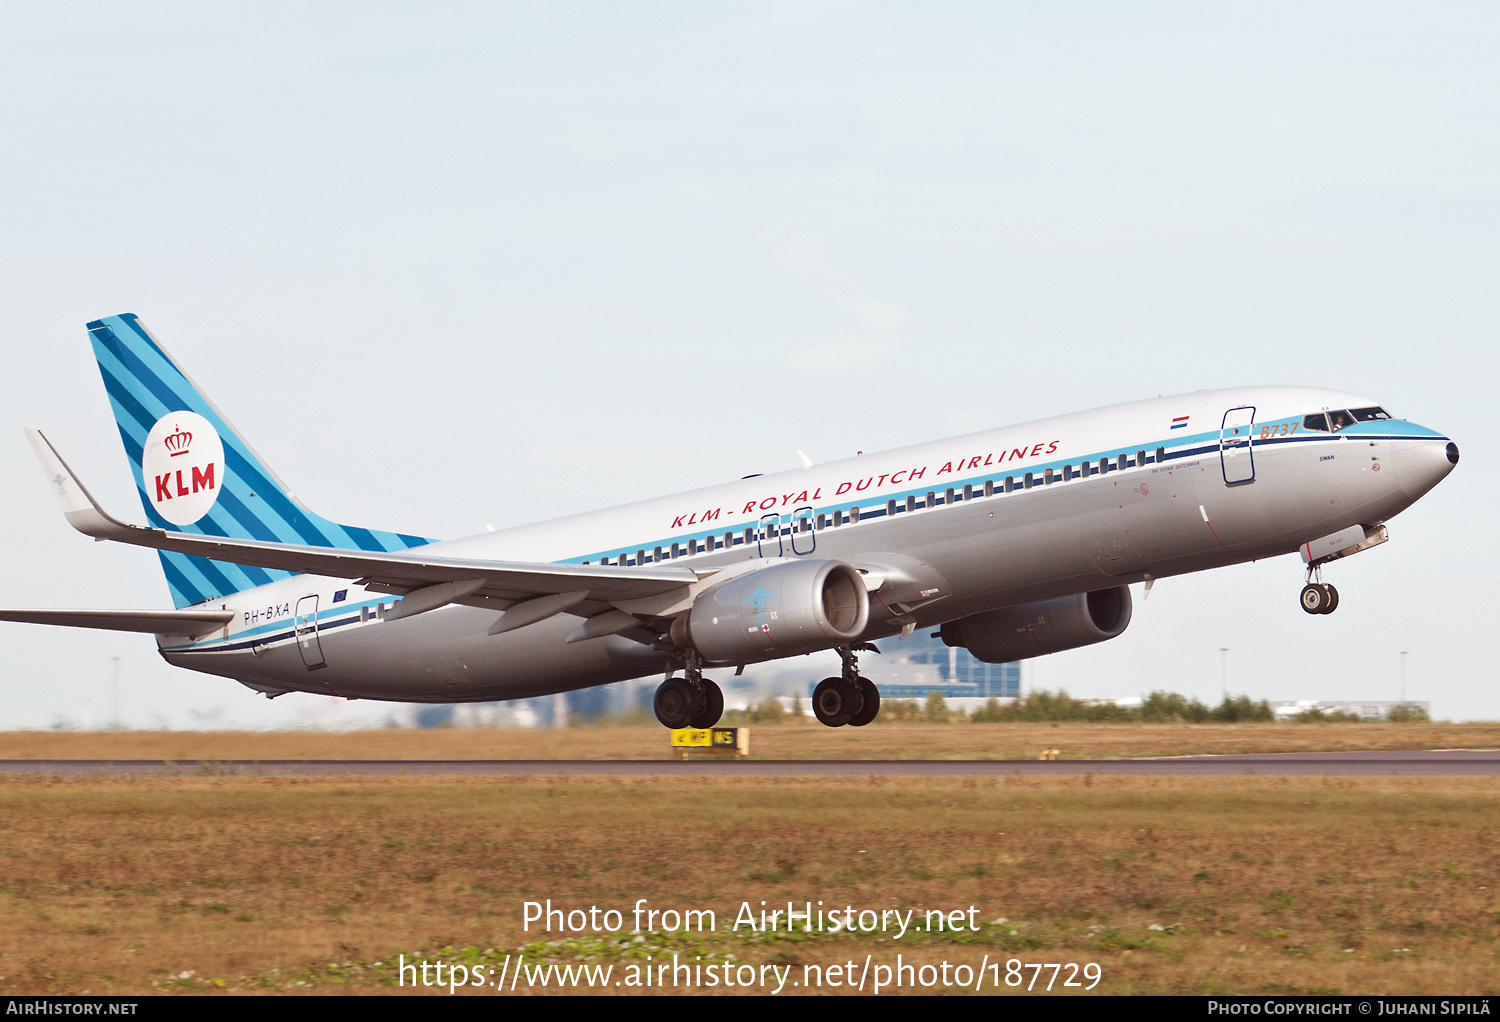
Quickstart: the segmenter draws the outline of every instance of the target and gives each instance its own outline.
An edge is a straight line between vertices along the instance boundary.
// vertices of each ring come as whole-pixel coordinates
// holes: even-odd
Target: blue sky
[[[1034,682],[1084,695],[1129,695],[1160,687],[1216,698],[1220,647],[1230,647],[1230,688],[1266,698],[1393,698],[1399,650],[1410,650],[1410,693],[1449,718],[1500,717],[1488,636],[1497,612],[1490,517],[1497,502],[1491,384],[1496,366],[1500,140],[1500,10],[1485,4],[699,4],[348,5],[10,4],[0,11],[0,305],[9,370],[0,381],[0,469],[8,483],[0,606],[151,607],[168,599],[151,553],[91,544],[63,525],[40,479],[19,427],[44,427],[110,507],[139,514],[82,324],[107,313],[138,312],[309,506],[337,520],[446,538],[794,466],[799,447],[817,461],[1161,393],[1253,383],[1301,383],[1355,390],[1457,438],[1465,459],[1450,479],[1391,525],[1391,543],[1333,567],[1343,604],[1332,618],[1308,618],[1295,605],[1301,565],[1292,557],[1161,582],[1120,640],[1036,662]],[[127,723],[288,722],[327,711],[310,696],[266,702],[232,684],[161,664],[149,638],[0,625],[0,728],[104,717],[111,656],[120,655]]]

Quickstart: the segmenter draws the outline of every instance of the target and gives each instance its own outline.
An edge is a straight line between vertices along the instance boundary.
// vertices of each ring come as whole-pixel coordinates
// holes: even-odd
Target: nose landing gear
[[[873,721],[879,712],[880,698],[878,690],[872,682],[859,675],[856,652],[860,650],[879,651],[869,644],[862,643],[838,648],[844,665],[842,675],[825,679],[815,688],[812,699],[814,714],[820,723],[830,727],[849,726],[863,726]]]
[[[654,694],[653,709],[660,723],[671,729],[713,727],[722,716],[724,705],[722,690],[713,681],[702,676],[701,660],[696,653],[688,653],[683,678],[673,677],[670,672]]]
[[[1312,614],[1332,614],[1339,604],[1339,595],[1337,589],[1330,584],[1322,583],[1320,568],[1310,566],[1308,570],[1307,581],[1300,594],[1300,603],[1305,612]],[[1318,581],[1312,581],[1316,575]]]

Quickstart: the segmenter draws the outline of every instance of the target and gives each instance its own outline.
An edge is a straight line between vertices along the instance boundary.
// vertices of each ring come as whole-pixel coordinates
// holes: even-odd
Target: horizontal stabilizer
[[[0,610],[0,621],[53,625],[145,633],[195,636],[216,630],[234,618],[235,612],[227,610]]]

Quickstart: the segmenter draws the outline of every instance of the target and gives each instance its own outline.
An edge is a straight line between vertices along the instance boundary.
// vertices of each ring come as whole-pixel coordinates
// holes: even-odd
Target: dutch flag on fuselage
[[[90,338],[148,521],[154,527],[177,532],[393,553],[432,542],[424,538],[341,525],[320,517],[300,504],[236,430],[131,313],[88,323]],[[286,571],[237,565],[169,552],[159,553],[176,608],[188,607],[290,576]]]
[[[1185,428],[1188,424],[1190,416],[1185,415],[1183,416],[1172,418],[1172,423],[1170,427],[1173,430]]]

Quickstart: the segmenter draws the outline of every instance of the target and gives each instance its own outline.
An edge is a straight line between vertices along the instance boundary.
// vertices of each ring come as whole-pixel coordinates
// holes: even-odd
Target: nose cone
[[[1444,438],[1395,440],[1391,445],[1391,460],[1400,487],[1413,501],[1428,492],[1452,471],[1459,459],[1458,446]]]

